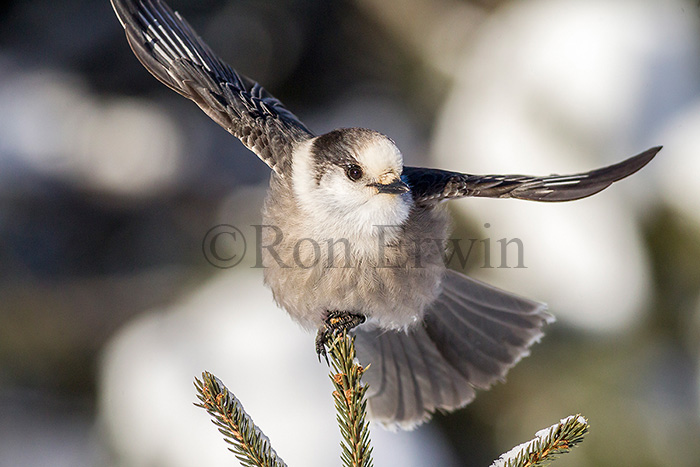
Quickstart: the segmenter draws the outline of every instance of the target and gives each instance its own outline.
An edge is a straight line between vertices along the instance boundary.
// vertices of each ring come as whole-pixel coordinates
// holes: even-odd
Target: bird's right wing
[[[587,172],[573,175],[552,175],[543,177],[522,175],[473,175],[434,169],[411,167],[404,167],[402,177],[409,186],[417,204],[430,204],[444,200],[465,197],[511,198],[551,202],[576,200],[595,194],[611,185],[611,184],[632,174],[644,167],[660,150],[661,146],[650,149],[617,164]]]
[[[312,137],[312,133],[294,115],[257,83],[239,74],[216,56],[206,43],[201,39],[181,16],[160,0],[111,0],[113,8],[125,30],[127,39],[135,55],[151,74],[173,90],[193,101],[216,122],[239,139],[280,175],[287,173],[291,163],[291,154],[294,144]]]

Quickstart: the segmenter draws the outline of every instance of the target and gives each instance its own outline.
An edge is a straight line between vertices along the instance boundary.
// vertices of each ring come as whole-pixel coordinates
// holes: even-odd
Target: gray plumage
[[[368,394],[375,419],[385,424],[409,427],[424,420],[435,410],[450,411],[468,404],[475,396],[475,388],[487,389],[497,381],[503,381],[508,370],[527,354],[529,346],[543,336],[541,325],[554,319],[545,312],[546,305],[516,296],[448,270],[444,276],[442,293],[426,312],[422,325],[413,327],[406,332],[387,332],[376,326],[358,331],[356,341],[359,360],[371,362],[373,370],[366,373],[365,379],[370,385]]]
[[[359,360],[371,366],[364,376],[370,384],[370,414],[385,425],[409,428],[425,420],[436,410],[451,411],[472,401],[476,389],[485,389],[504,378],[508,370],[529,352],[529,347],[542,336],[542,326],[552,320],[545,305],[502,291],[445,268],[443,257],[450,221],[441,201],[463,197],[515,198],[540,201],[565,201],[587,197],[642,168],[661,148],[653,148],[623,162],[605,168],[570,176],[475,175],[403,166],[401,154],[390,139],[375,131],[357,128],[340,129],[316,137],[293,114],[255,82],[243,76],[221,61],[178,14],[160,0],[111,0],[137,59],[160,81],[197,104],[208,115],[252,150],[273,170],[263,211],[262,248],[265,280],[278,304],[303,326],[314,331],[328,325],[329,313],[346,313],[367,318],[367,322],[354,329]]]

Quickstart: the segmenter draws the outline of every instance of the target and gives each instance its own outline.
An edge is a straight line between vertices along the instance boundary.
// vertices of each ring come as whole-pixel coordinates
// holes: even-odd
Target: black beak
[[[376,187],[379,193],[399,195],[400,194],[406,193],[410,190],[409,186],[405,183],[398,177],[396,180],[388,184],[384,184],[378,183],[371,185]]]

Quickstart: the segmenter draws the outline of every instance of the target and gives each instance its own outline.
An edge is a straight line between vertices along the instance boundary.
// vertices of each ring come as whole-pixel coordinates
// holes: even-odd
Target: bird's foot
[[[329,366],[329,362],[326,350],[326,346],[330,340],[334,335],[348,331],[365,322],[366,318],[364,315],[355,313],[340,311],[329,311],[327,314],[323,324],[318,330],[315,341],[316,352],[320,363],[322,356]]]

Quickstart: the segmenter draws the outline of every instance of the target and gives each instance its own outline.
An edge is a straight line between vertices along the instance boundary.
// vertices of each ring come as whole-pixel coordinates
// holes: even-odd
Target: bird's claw
[[[332,337],[338,334],[348,331],[365,322],[366,318],[364,315],[355,313],[339,311],[329,311],[324,319],[324,323],[318,330],[315,341],[316,352],[320,363],[322,356],[330,366],[326,350],[326,346]]]
[[[324,358],[328,366],[330,366],[325,346],[331,335],[332,334],[325,323],[318,331],[316,336],[315,343],[316,351],[318,358],[320,364],[322,356]]]

